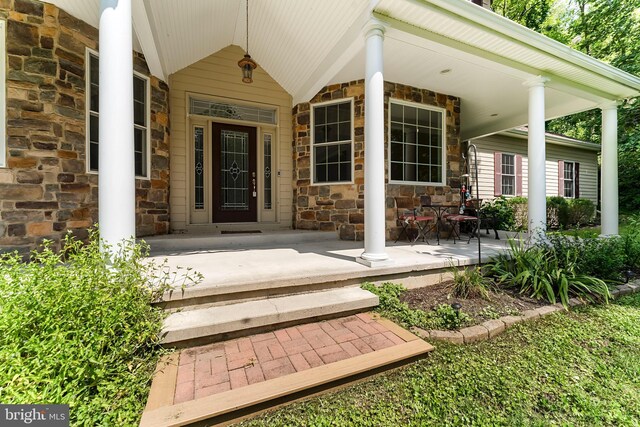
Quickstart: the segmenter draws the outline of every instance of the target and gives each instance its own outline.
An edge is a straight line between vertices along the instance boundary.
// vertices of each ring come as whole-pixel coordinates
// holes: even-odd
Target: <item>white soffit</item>
[[[465,0],[381,0],[375,8],[375,15],[390,25],[413,27],[425,37],[444,38],[444,43],[460,44],[485,53],[488,57],[525,71],[544,75],[573,84],[577,88],[588,91],[598,96],[619,99],[640,95],[640,78],[631,75],[594,59]]]
[[[100,0],[47,0],[47,2],[52,4],[63,10],[73,16],[85,22],[95,28],[99,28]],[[137,52],[144,53],[134,31],[133,36],[133,49]],[[134,1],[143,1],[141,0],[131,0]]]

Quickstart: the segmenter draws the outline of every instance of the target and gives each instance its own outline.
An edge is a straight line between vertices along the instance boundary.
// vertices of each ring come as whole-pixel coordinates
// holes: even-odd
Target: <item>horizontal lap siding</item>
[[[494,198],[494,153],[499,152],[522,155],[523,180],[522,181],[522,195],[526,196],[528,189],[527,172],[528,164],[526,142],[522,143],[522,141],[496,136],[473,141],[476,145],[478,149],[478,170],[479,178],[480,198],[488,200]]]
[[[276,202],[279,223],[286,226],[291,225],[292,197],[291,171],[292,165],[291,151],[292,131],[292,103],[291,96],[280,86],[259,66],[253,73],[254,83],[246,84],[241,81],[241,71],[236,63],[245,54],[238,46],[230,46],[170,76],[171,110],[172,135],[171,140],[171,200],[172,214],[171,221],[173,229],[183,229],[187,224],[190,208],[187,204],[187,195],[189,191],[187,155],[188,143],[185,137],[188,124],[186,117],[187,105],[186,92],[213,97],[228,98],[230,102],[234,100],[279,107],[277,151],[273,156],[278,162],[277,169],[281,170],[281,176],[277,177],[274,169],[274,189],[278,192]]]
[[[579,179],[580,191],[580,198],[588,198],[597,204],[597,178],[598,168],[597,159],[598,153],[577,148],[547,143],[546,148],[546,196],[558,196],[558,160],[572,161],[580,163],[580,175]],[[499,152],[522,155],[523,177],[522,193],[526,198],[528,190],[528,173],[527,140],[523,139],[500,136],[491,136],[472,141],[478,146],[480,197],[484,199],[494,198],[494,152]]]

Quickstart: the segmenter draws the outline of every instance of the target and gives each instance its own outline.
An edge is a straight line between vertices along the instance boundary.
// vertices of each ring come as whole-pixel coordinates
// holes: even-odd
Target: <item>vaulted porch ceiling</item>
[[[527,122],[527,89],[522,83],[540,74],[550,78],[546,92],[546,118],[562,116],[594,108],[606,100],[621,99],[640,95],[640,79],[588,57],[464,0],[322,0],[250,0],[249,53],[293,98],[294,103],[308,101],[319,89],[328,84],[364,78],[364,44],[362,28],[372,14],[387,26],[384,51],[385,79],[460,97],[462,138],[471,138],[523,125]],[[245,2],[241,0],[133,0],[134,48],[144,53],[153,74],[165,80],[173,73],[231,44],[245,46]],[[54,0],[53,3],[98,28],[99,0]]]

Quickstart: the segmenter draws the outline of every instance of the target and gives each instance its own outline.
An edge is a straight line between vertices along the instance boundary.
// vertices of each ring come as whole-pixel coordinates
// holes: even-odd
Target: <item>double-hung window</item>
[[[138,74],[133,74],[133,99],[134,121],[133,131],[134,135],[134,151],[135,173],[137,177],[148,177],[149,123],[149,78]],[[98,55],[89,52],[88,57],[87,82],[88,110],[88,170],[93,171],[98,171],[99,131],[99,64]]]
[[[444,122],[445,110],[434,107],[420,106],[413,104],[390,101],[390,181],[425,184],[445,184],[445,126]]]
[[[348,183],[352,181],[353,158],[353,103],[351,99],[324,104],[312,105],[312,133],[313,183]]]
[[[575,197],[575,162],[564,161],[564,197],[571,198]]]
[[[502,190],[501,194],[514,196],[516,193],[516,171],[515,154],[506,154],[502,153],[501,169],[502,183]]]

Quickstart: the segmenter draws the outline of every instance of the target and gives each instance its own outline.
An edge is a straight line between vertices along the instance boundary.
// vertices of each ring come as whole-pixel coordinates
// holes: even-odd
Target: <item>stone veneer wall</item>
[[[346,83],[330,85],[322,89],[310,102],[296,105],[293,109],[293,121],[294,139],[293,144],[294,170],[293,177],[294,199],[293,220],[295,229],[337,231],[342,240],[362,240],[364,236],[364,114],[364,80],[359,80]],[[460,106],[459,98],[391,82],[384,82],[385,117],[388,117],[389,98],[446,108],[446,143],[447,151],[446,172],[447,180],[445,186],[407,185],[389,184],[387,155],[388,139],[388,121],[385,119],[385,157],[386,207],[387,239],[395,239],[399,230],[396,224],[396,214],[394,196],[413,197],[418,204],[420,195],[427,194],[431,195],[433,201],[446,202],[456,202],[460,184],[459,177],[461,173]],[[314,103],[337,99],[354,98],[354,184],[322,185],[311,185],[310,106]]]
[[[83,239],[87,236],[87,228],[98,221],[98,175],[86,172],[85,47],[97,50],[98,30],[50,4],[26,0],[0,0],[0,18],[7,20],[7,168],[0,168],[0,249],[32,250],[42,238],[58,241],[69,229]],[[150,179],[136,179],[136,219],[138,236],[167,233],[169,229],[169,158],[168,85],[154,77],[150,77],[151,95],[151,164]],[[134,68],[142,74],[150,75],[142,54],[134,53]]]

